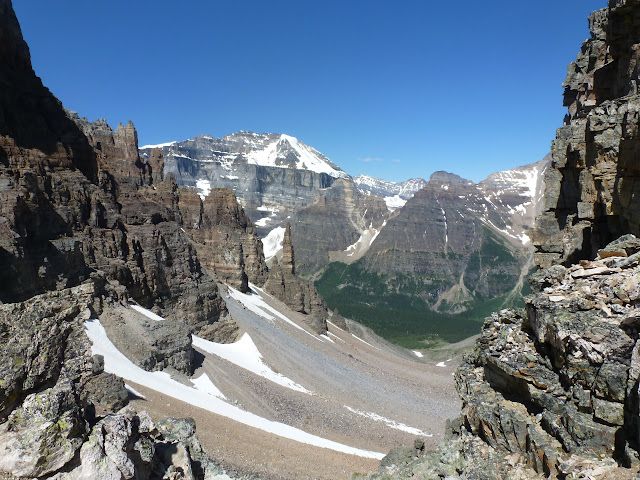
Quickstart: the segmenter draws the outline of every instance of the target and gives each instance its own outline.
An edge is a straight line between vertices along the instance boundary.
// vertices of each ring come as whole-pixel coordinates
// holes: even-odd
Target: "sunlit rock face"
[[[624,233],[640,234],[640,164],[637,159],[640,143],[638,128],[640,101],[638,91],[640,48],[638,41],[640,34],[640,19],[637,13],[637,1],[610,2],[610,7],[594,12],[589,19],[591,38],[585,41],[576,61],[569,66],[565,83],[564,104],[569,108],[564,127],[558,129],[552,149],[553,161],[545,177],[547,192],[543,213],[538,217],[534,238],[537,265],[546,267],[554,263],[569,263],[584,258],[592,258],[596,251],[613,239]]]

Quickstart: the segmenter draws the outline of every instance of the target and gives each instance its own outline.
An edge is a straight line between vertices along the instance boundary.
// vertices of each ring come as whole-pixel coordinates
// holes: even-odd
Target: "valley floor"
[[[199,347],[201,365],[192,378],[199,378],[204,372],[229,403],[265,419],[287,425],[346,447],[361,449],[352,454],[339,451],[341,447],[322,448],[286,438],[287,434],[270,433],[218,414],[215,408],[199,408],[187,399],[177,399],[127,379],[127,383],[146,397],[132,401],[135,409],[148,411],[155,418],[191,416],[196,419],[198,436],[205,450],[231,472],[254,473],[264,479],[346,479],[355,471],[365,472],[377,470],[378,459],[400,443],[412,444],[416,437],[422,437],[429,447],[441,443],[445,420],[459,414],[460,404],[453,386],[453,374],[457,361],[434,362],[390,345],[363,329],[354,335],[329,323],[329,336],[317,336],[305,327],[302,315],[290,311],[284,305],[256,288],[252,296],[231,290],[226,299],[230,313],[260,352],[265,368],[257,375],[237,365],[237,356],[208,353]]]

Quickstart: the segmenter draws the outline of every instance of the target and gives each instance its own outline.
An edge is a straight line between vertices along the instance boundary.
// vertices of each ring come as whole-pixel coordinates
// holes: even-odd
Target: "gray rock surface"
[[[212,189],[231,189],[238,198],[248,216],[253,219],[256,233],[262,238],[275,227],[284,227],[290,220],[293,226],[296,248],[299,254],[298,263],[299,273],[309,276],[328,263],[330,250],[343,250],[353,243],[370,224],[379,227],[389,213],[382,198],[361,193],[351,178],[321,153],[297,140],[285,135],[239,132],[217,139],[205,135],[162,147],[165,160],[164,167],[165,175],[174,175],[179,185],[197,188],[204,199]],[[142,148],[141,159],[150,158],[153,148]],[[243,244],[245,258],[247,254],[246,244]]]
[[[148,371],[162,370],[169,367],[189,375],[193,372],[193,353],[189,328],[184,324],[171,320],[155,321],[132,309],[124,306],[115,304],[104,309],[100,319],[101,323],[110,339],[122,353],[139,366]]]
[[[86,429],[85,421],[78,403],[73,383],[69,381],[61,381],[56,386],[40,393],[28,395],[21,406],[13,411],[6,422],[0,425],[0,470],[8,471],[19,477],[39,477],[56,472],[72,460],[83,443],[83,439]]]
[[[640,341],[640,312],[637,298],[640,282],[640,257],[630,262],[626,252],[600,259],[581,262],[568,268],[558,265],[536,273],[530,279],[533,292],[527,299],[526,310],[503,310],[486,319],[480,339],[456,372],[456,387],[463,402],[461,416],[452,425],[453,435],[441,445],[438,452],[423,453],[398,449],[381,463],[381,473],[388,476],[370,478],[446,478],[452,474],[456,478],[582,478],[586,475],[596,478],[633,478],[639,471],[640,409],[638,356]],[[621,245],[636,245],[635,237],[627,236],[606,247],[604,251],[612,251]]]

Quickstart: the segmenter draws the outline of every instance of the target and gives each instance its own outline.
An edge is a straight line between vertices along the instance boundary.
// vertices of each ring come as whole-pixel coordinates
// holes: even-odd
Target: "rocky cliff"
[[[345,250],[330,252],[332,262],[315,283],[330,306],[392,338],[400,331],[413,330],[412,348],[419,348],[418,339],[430,342],[438,338],[448,341],[458,341],[479,331],[483,319],[491,308],[523,304],[522,289],[527,284],[524,280],[531,267],[530,226],[541,203],[542,193],[542,175],[548,163],[548,158],[537,163],[494,174],[477,184],[446,172],[435,172],[423,188],[417,192],[380,227],[371,227]]]
[[[102,356],[92,356],[84,325],[88,319],[108,316],[114,321],[107,327],[116,333],[126,321],[143,340],[135,344],[138,364],[152,370],[170,366],[188,373],[192,368],[191,332],[216,340],[233,339],[237,328],[229,318],[213,278],[202,268],[196,250],[181,226],[177,185],[162,179],[162,158],[158,150],[143,161],[138,155],[136,130],[130,122],[114,131],[103,121],[91,123],[65,110],[34,73],[10,0],[0,0],[0,151],[0,338],[0,471],[24,478],[203,478],[208,467],[210,476],[217,473],[199,448],[192,424],[187,436],[182,424],[154,425],[147,415],[121,409],[129,402],[123,380],[105,372]],[[160,326],[138,318],[121,318],[108,312],[130,311],[126,302],[134,300],[174,320]]]
[[[240,132],[218,139],[205,135],[189,140],[160,145],[165,159],[164,168],[165,175],[173,174],[179,185],[195,187],[203,199],[215,188],[232,189],[248,216],[253,220],[259,238],[268,237],[275,253],[279,250],[285,225],[291,222],[298,259],[299,273],[305,276],[312,275],[329,262],[330,251],[342,251],[352,244],[371,226],[379,228],[389,214],[383,200],[379,197],[360,192],[351,177],[318,151],[295,138],[282,134],[258,134],[251,132]],[[140,149],[142,159],[150,159],[155,146],[145,146]]]
[[[327,321],[329,314],[325,303],[318,293],[314,285],[308,281],[296,275],[296,267],[294,249],[292,240],[291,225],[287,223],[283,240],[283,252],[281,261],[276,260],[272,262],[267,279],[264,285],[264,289],[286,304],[293,310],[307,315],[306,320],[316,333],[323,334],[327,332]]]
[[[569,66],[565,84],[564,103],[568,108],[564,126],[558,130],[552,146],[553,161],[545,179],[547,190],[543,212],[537,220],[534,241],[537,250],[536,263],[543,267],[559,262],[569,264],[578,260],[592,258],[599,249],[623,233],[640,234],[639,175],[637,156],[639,146],[638,119],[640,108],[640,96],[638,92],[638,72],[640,25],[636,1],[610,2],[609,8],[594,12],[589,19],[591,38],[585,41],[576,61]]]
[[[566,80],[565,103],[570,109],[553,145],[553,159],[546,176],[545,211],[538,217],[534,234],[537,264],[548,268],[538,270],[529,280],[533,293],[527,297],[525,310],[501,310],[487,318],[475,349],[467,355],[456,373],[456,386],[463,403],[461,417],[451,422],[447,440],[434,452],[424,452],[421,442],[392,451],[381,463],[380,474],[365,478],[467,478],[506,479],[561,478],[624,479],[637,478],[640,470],[640,433],[639,358],[640,240],[630,233],[637,232],[634,165],[640,146],[636,145],[637,75],[636,66],[640,2],[610,0],[608,8],[593,13],[589,20],[593,38],[586,41]]]

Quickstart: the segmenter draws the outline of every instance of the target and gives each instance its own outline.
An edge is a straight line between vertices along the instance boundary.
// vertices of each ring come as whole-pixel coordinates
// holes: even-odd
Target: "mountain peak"
[[[469,180],[463,178],[458,175],[444,171],[435,171],[431,176],[428,183],[432,185],[466,185],[474,183]]]

